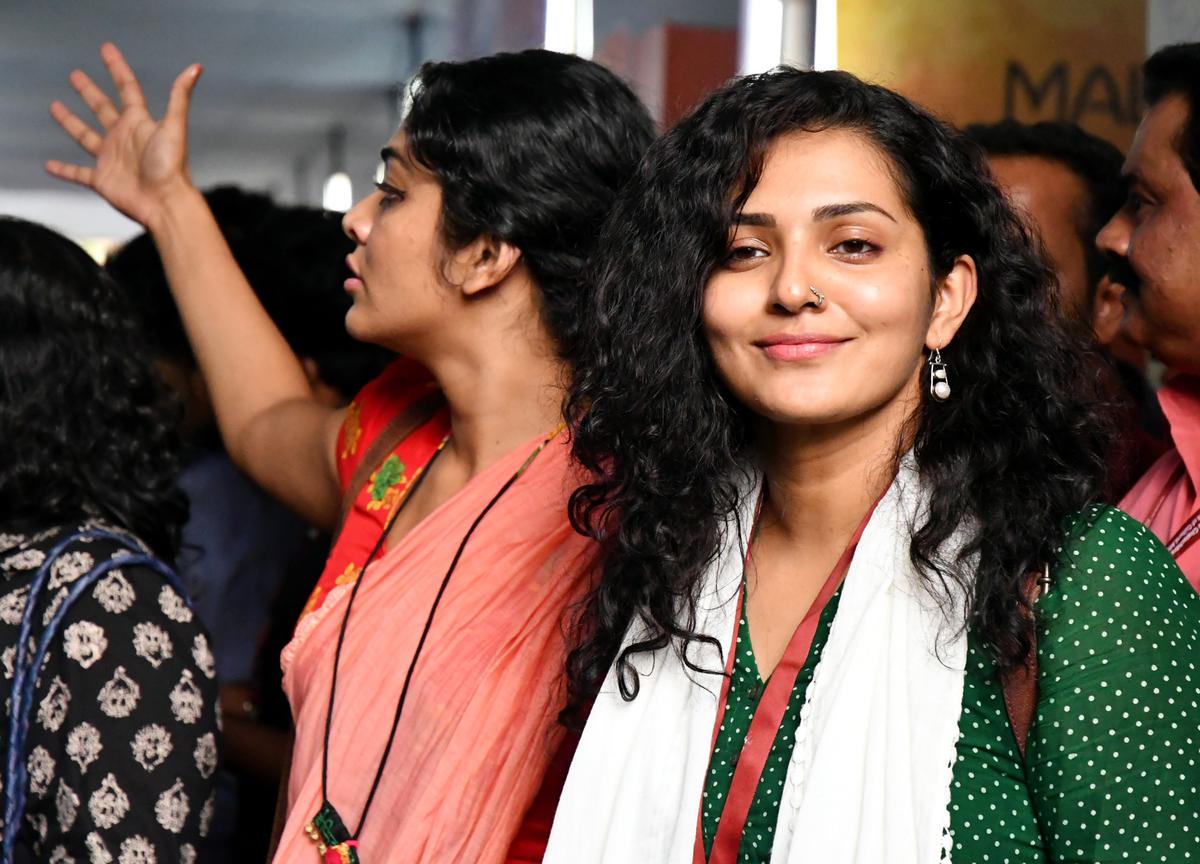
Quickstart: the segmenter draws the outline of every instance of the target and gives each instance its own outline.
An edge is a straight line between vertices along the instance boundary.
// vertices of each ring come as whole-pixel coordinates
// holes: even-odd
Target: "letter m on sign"
[[[1008,61],[1005,79],[1005,104],[1004,115],[1006,119],[1018,119],[1018,109],[1023,115],[1027,113],[1039,119],[1067,120],[1068,102],[1068,69],[1066,64],[1061,62],[1052,66],[1040,82],[1035,82],[1024,67],[1018,61]],[[1043,105],[1048,101],[1052,107],[1050,117]]]

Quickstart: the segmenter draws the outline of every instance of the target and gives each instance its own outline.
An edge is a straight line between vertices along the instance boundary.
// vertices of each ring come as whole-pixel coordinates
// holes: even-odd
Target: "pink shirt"
[[[1169,425],[1174,447],[1157,460],[1120,502],[1120,509],[1147,525],[1160,540],[1168,544],[1200,509],[1197,492],[1200,487],[1200,378],[1180,377],[1172,380],[1159,391],[1159,401]],[[1194,588],[1200,591],[1200,538],[1176,555],[1178,564]]]

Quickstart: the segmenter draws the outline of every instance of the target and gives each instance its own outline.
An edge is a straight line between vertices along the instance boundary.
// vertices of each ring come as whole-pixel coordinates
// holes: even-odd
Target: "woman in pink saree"
[[[338,532],[328,567],[282,659],[296,730],[285,821],[275,861],[500,862],[540,857],[549,823],[534,801],[553,801],[562,770],[550,770],[564,737],[555,720],[563,702],[564,618],[586,587],[594,551],[567,523],[566,498],[575,484],[559,419],[583,292],[580,274],[605,212],[653,134],[648,115],[627,87],[602,67],[578,58],[538,51],[423,66],[409,90],[411,106],[386,147],[377,188],[344,216],[343,227],[356,242],[345,287],[355,301],[345,321],[350,334],[405,355],[343,411],[318,403],[302,366],[258,304],[188,174],[185,120],[200,68],[192,65],[177,78],[162,119],[149,115],[138,81],[114,45],[100,52],[120,94],[120,108],[80,70],[70,80],[96,119],[95,129],[57,101],[50,110],[63,129],[95,160],[86,166],[47,162],[50,174],[91,188],[152,233],[208,386],[226,446],[243,471],[315,524]]]

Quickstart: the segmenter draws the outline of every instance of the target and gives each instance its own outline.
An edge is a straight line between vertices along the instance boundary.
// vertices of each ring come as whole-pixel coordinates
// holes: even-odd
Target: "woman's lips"
[[[353,254],[348,254],[345,259],[346,267],[350,274],[345,280],[343,284],[344,290],[348,293],[363,289],[363,283],[358,270],[355,266],[354,258]]]
[[[790,361],[813,359],[828,353],[849,340],[823,335],[800,335],[780,334],[756,343],[768,357],[775,360]]]

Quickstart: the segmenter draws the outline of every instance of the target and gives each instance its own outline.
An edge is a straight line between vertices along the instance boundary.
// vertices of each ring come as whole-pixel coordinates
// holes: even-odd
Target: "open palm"
[[[55,177],[91,188],[121,212],[144,225],[150,225],[168,195],[190,186],[187,158],[187,117],[191,93],[202,70],[198,65],[189,66],[174,80],[166,112],[159,121],[149,114],[139,82],[119,50],[112,43],[104,43],[100,53],[119,94],[121,109],[81,70],[72,72],[69,80],[104,131],[99,133],[58,100],[51,104],[50,112],[65,132],[96,160],[93,166],[47,161],[45,170]]]

